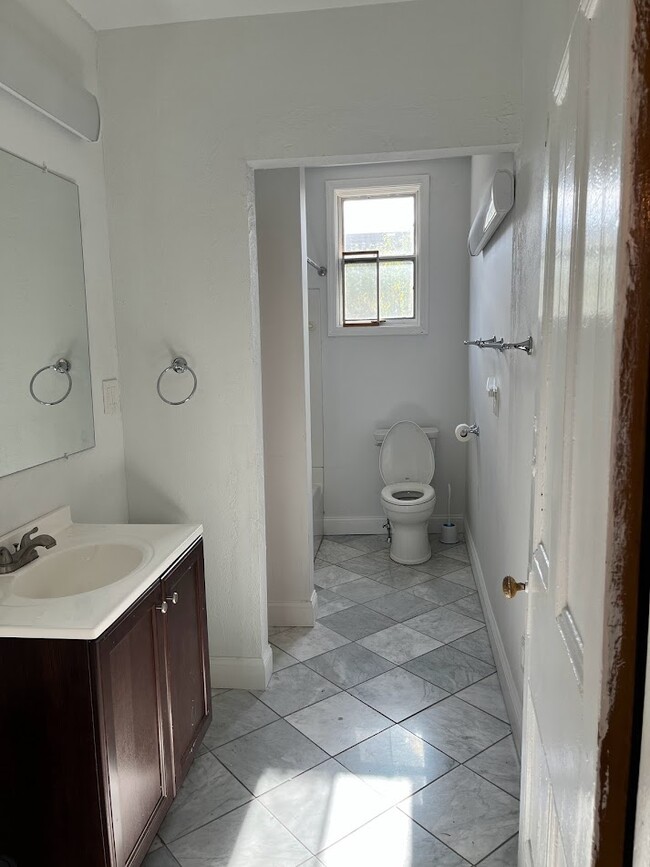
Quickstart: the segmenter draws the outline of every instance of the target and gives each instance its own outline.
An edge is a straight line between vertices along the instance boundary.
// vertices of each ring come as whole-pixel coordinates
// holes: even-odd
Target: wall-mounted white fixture
[[[496,171],[493,179],[481,200],[480,205],[471,227],[468,238],[468,250],[471,256],[477,256],[484,248],[514,204],[514,176],[510,171],[502,169]]]
[[[89,141],[97,141],[100,133],[100,114],[96,97],[77,82],[70,79],[34,44],[27,39],[19,29],[4,25],[0,27],[0,87],[56,122],[68,130]]]
[[[492,408],[494,415],[498,415],[498,405],[499,391],[496,380],[496,377],[492,376],[487,378],[486,389],[488,395],[492,401]]]

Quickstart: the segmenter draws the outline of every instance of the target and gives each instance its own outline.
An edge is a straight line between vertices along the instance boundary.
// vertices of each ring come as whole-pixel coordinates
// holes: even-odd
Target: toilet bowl
[[[433,449],[426,433],[412,421],[400,421],[391,427],[382,442],[379,459],[380,473],[385,485],[381,493],[382,508],[389,520],[391,529],[390,558],[399,564],[412,565],[427,561],[431,555],[428,533],[428,522],[435,508],[436,496],[434,489],[430,484],[435,470],[435,461]]]

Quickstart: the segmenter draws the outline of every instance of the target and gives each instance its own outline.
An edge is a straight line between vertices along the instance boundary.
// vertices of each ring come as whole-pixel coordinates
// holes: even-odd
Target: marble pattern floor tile
[[[171,806],[161,826],[159,834],[164,843],[168,844],[180,837],[248,802],[251,798],[251,794],[211,753],[207,753],[194,761],[181,788]]]
[[[428,575],[411,567],[394,563],[388,563],[383,571],[374,576],[375,580],[379,581],[393,588],[393,590],[408,590],[431,579]]]
[[[465,767],[458,767],[420,791],[400,805],[400,809],[437,837],[444,840],[448,846],[471,863],[475,864],[516,833],[518,827],[519,805],[518,801]]]
[[[339,692],[338,687],[303,664],[300,664],[273,674],[265,690],[255,691],[254,694],[266,705],[282,717],[287,715],[331,696]]]
[[[388,568],[389,560],[388,554],[382,551],[365,554],[360,554],[357,551],[358,556],[353,559],[346,561],[345,568],[353,572],[357,573],[357,576],[364,576],[371,577],[384,571]]]
[[[405,669],[435,684],[450,693],[455,693],[486,677],[494,672],[494,667],[449,646],[443,646],[403,664]]]
[[[313,854],[317,854],[388,809],[383,799],[336,761],[331,759],[262,796],[259,801]]]
[[[444,575],[445,579],[454,583],[467,587],[472,590],[476,590],[476,585],[473,573],[471,567],[468,565],[463,566],[462,563],[457,563],[463,567]]]
[[[316,672],[343,689],[348,689],[370,679],[391,669],[393,664],[381,656],[376,654],[356,643],[351,643],[317,657],[312,658],[305,663]]]
[[[312,627],[303,627],[291,628],[273,636],[272,643],[298,660],[303,661],[310,658],[341,646],[347,643],[347,639],[338,632],[331,630],[320,620]],[[338,612],[337,614],[328,616],[329,618],[339,616],[346,612]]]
[[[466,763],[469,768],[514,797],[519,798],[520,792],[520,763],[512,735],[510,735],[487,749]]]
[[[359,575],[355,572],[343,567],[332,564],[327,564],[314,572],[314,584],[323,589],[331,589],[342,584],[358,579]]]
[[[329,756],[293,727],[282,719],[263,728],[244,736],[217,749],[214,753],[226,768],[254,794],[258,796],[327,760]]]
[[[447,607],[435,609],[406,621],[406,625],[444,643],[450,642],[482,627],[482,623],[466,616],[449,611]],[[274,636],[274,644],[277,640],[277,636]]]
[[[482,861],[480,863],[480,867],[518,867],[518,848],[519,836],[517,834],[506,843]]]
[[[508,725],[452,696],[428,708],[403,722],[404,727],[459,762],[464,762],[473,757],[509,734],[511,729]]]
[[[317,620],[328,615],[352,606],[355,602],[337,593],[333,590],[322,589],[317,592]],[[347,586],[345,584],[337,586]]]
[[[287,721],[293,725],[307,737],[331,755],[335,755],[390,726],[391,721],[348,693],[339,694],[301,710],[287,717]]]
[[[412,592],[440,606],[443,606],[456,601],[472,593],[470,589],[459,584],[453,583],[443,578],[435,578],[413,588]]]
[[[213,700],[213,718],[204,739],[204,745],[210,750],[278,719],[278,715],[246,690],[231,690],[225,694]]]
[[[483,628],[450,643],[451,647],[462,651],[492,665],[494,664],[494,660],[488,634],[487,629]]]
[[[459,692],[458,697],[504,721],[509,723],[509,719],[497,674],[496,673],[474,684]]]
[[[400,623],[366,637],[358,641],[362,646],[384,657],[395,664],[400,665],[443,645],[437,641]]]
[[[149,852],[142,863],[142,867],[179,867],[179,863],[167,848],[159,848]]]
[[[385,813],[320,853],[320,860],[327,867],[361,867],[366,864],[375,867],[456,867],[465,867],[468,863],[396,808]]]
[[[273,672],[279,671],[298,663],[298,660],[288,654],[279,648],[271,645],[273,660]]]
[[[431,683],[401,668],[395,668],[350,690],[350,693],[392,720],[398,722],[447,697],[448,693]]]
[[[156,835],[156,836],[148,851],[151,852],[155,851],[155,850],[160,848],[164,845],[162,841],[158,835]]]
[[[321,625],[350,640],[358,640],[393,625],[395,621],[362,605],[357,605],[328,616],[319,621]]]
[[[204,826],[171,844],[170,849],[182,867],[270,867],[299,867],[311,854],[260,802],[256,800]]]
[[[462,542],[456,545],[451,546],[445,555],[451,558],[456,559],[466,564],[470,564],[470,560],[466,544]]]
[[[359,556],[359,551],[355,548],[350,547],[328,539],[323,539],[318,551],[318,558],[332,564],[337,564],[355,557]]]
[[[382,550],[388,550],[388,543],[385,535],[339,535],[335,536],[326,536],[324,540],[336,542],[343,545],[354,548],[363,553],[370,553]]]
[[[401,726],[395,725],[338,755],[336,759],[391,804],[396,804],[455,767],[458,763]]]
[[[427,561],[421,564],[414,565],[413,568],[436,577],[441,577],[463,568],[464,564],[460,561],[446,556],[444,553],[439,554],[435,554]]]
[[[322,560],[318,557],[316,557],[314,561],[314,570],[316,571],[329,565],[326,561]]]
[[[436,606],[429,601],[419,597],[406,590],[389,593],[366,603],[369,608],[391,618],[395,621],[401,622],[431,610]]]
[[[339,595],[344,597],[357,603],[366,603],[392,593],[391,588],[367,576],[357,578],[357,580],[340,585],[336,591]]]
[[[485,617],[478,593],[473,593],[459,599],[448,606],[450,610],[463,614],[485,623]]]

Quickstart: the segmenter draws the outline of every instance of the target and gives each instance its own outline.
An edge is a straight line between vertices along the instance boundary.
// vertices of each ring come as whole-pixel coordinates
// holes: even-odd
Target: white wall
[[[296,168],[255,171],[255,195],[258,261],[264,432],[264,464],[268,619],[271,626],[311,626],[314,622],[313,591],[312,488],[308,362],[306,263],[304,231],[304,187],[302,170]]]
[[[470,158],[459,158],[306,170],[308,254],[317,262],[327,261],[326,180],[417,175],[430,176],[430,199],[429,332],[425,335],[395,336],[328,336],[326,327],[322,329],[325,531],[329,533],[380,532],[384,519],[379,495],[383,486],[378,467],[378,450],[371,434],[404,418],[441,429],[436,445],[436,470],[433,482],[437,497],[434,519],[447,514],[447,483],[453,484],[453,513],[462,519],[465,502],[466,462],[465,447],[454,438],[454,426],[466,420],[468,393],[467,348],[463,345],[468,325],[469,264],[466,243],[469,226]],[[314,271],[310,283],[321,285],[321,321],[327,322],[327,284],[333,275],[320,279]]]
[[[118,373],[101,144],[91,144],[66,131],[4,91],[0,90],[0,147],[72,178],[79,184],[96,441],[96,447],[88,451],[0,478],[0,535],[60,505],[71,504],[74,520],[95,522],[124,521],[127,515],[121,416],[103,416],[102,380],[118,377]],[[96,92],[96,36],[63,0],[21,0],[4,0],[0,8],[0,28],[16,28],[34,44],[36,52],[43,53],[92,92]],[[10,327],[10,300],[2,298],[3,327]]]
[[[479,563],[478,580],[486,585],[488,617],[498,627],[497,656],[513,721],[521,719],[523,670],[521,639],[525,629],[526,597],[522,593],[512,601],[503,596],[500,583],[507,573],[526,581],[529,556],[531,471],[536,359],[518,351],[503,352],[469,346],[470,420],[480,426],[480,436],[468,443],[468,503],[467,528]],[[516,213],[512,211],[483,252],[470,260],[470,333],[472,338],[497,336],[509,341],[525,339],[536,327],[536,295],[530,299],[526,316],[515,309],[527,300],[519,295],[519,284],[513,284],[513,238]],[[497,168],[515,169],[512,155],[472,157],[472,219],[482,197]],[[486,393],[486,379],[495,376],[499,388],[498,415],[493,414],[492,401]],[[523,193],[517,185],[517,197]]]
[[[518,140],[520,107],[520,0],[415,0],[411,3],[110,31],[100,35],[100,97],[103,109],[112,258],[121,366],[127,373],[123,393],[129,505],[132,520],[200,520],[204,523],[211,651],[217,683],[224,669],[254,671],[261,682],[266,638],[265,558],[259,328],[256,273],[249,247],[255,223],[248,160],[311,158],[322,163],[331,158],[443,148],[502,147]],[[196,397],[183,408],[165,407],[155,395],[155,379],[174,351],[186,353],[201,379]]]

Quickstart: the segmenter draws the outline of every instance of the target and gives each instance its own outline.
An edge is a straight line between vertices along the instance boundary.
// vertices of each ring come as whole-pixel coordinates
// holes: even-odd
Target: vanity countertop
[[[48,550],[39,547],[39,558],[14,573],[0,576],[0,637],[27,638],[95,639],[117,620],[179,557],[183,552],[203,535],[201,524],[81,524],[72,522],[70,508],[64,507],[35,520],[0,538],[0,547],[19,542],[23,534],[37,525],[41,534],[48,534],[56,538],[56,546]],[[44,571],[49,557],[82,548],[92,554],[93,545],[137,546],[143,554],[139,565],[125,577],[96,589],[71,595],[47,598],[28,598],[17,593],[21,580],[33,577],[35,568]],[[88,569],[92,570],[92,556],[88,556]]]

